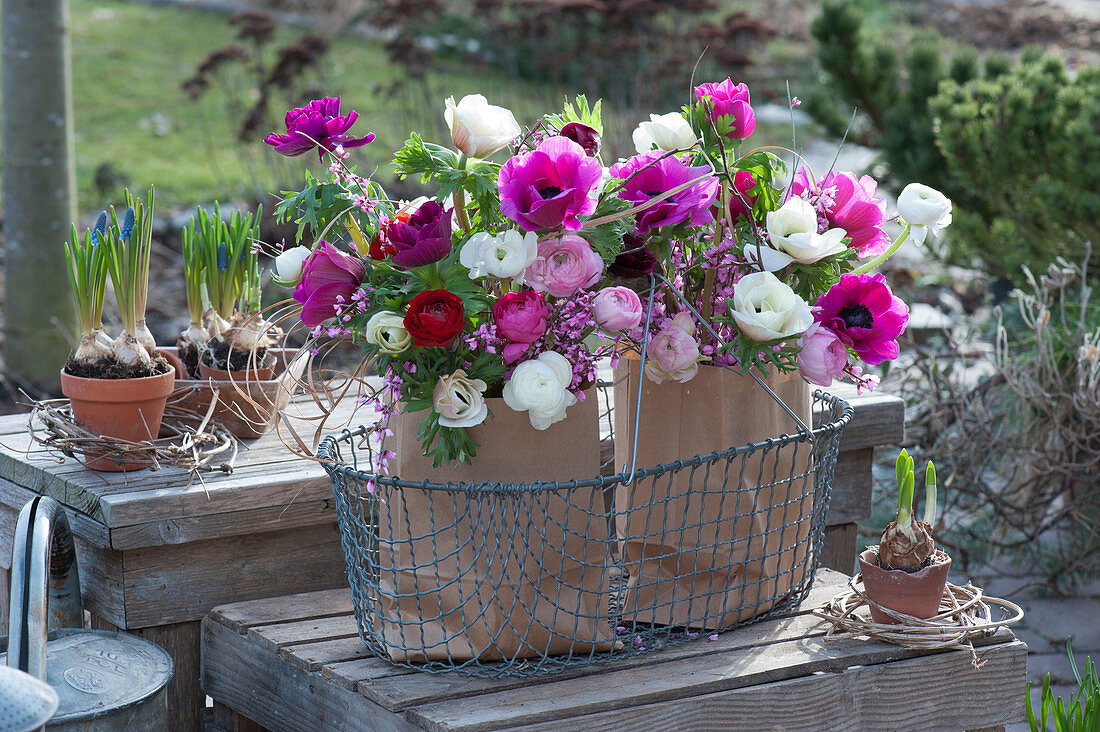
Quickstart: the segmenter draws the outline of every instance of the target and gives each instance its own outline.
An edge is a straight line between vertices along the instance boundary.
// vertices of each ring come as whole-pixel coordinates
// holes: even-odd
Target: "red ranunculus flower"
[[[465,324],[465,314],[461,299],[447,290],[429,290],[419,294],[410,302],[403,324],[418,346],[438,347],[448,345],[463,328]]]

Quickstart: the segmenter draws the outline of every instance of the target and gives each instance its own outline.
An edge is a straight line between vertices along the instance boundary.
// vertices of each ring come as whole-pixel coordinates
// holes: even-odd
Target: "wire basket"
[[[490,677],[536,675],[649,652],[771,616],[801,602],[809,591],[818,564],[840,434],[852,417],[851,405],[819,390],[812,397],[818,428],[659,465],[614,473],[613,461],[606,460],[599,476],[566,482],[506,483],[456,483],[410,482],[374,473],[354,441],[367,430],[345,430],[322,441],[317,454],[332,479],[359,635],[377,656],[418,670]],[[632,541],[659,548],[691,543],[690,554],[661,548],[644,560],[672,567],[660,578],[639,576],[641,563],[624,550]],[[645,512],[644,531],[623,536],[627,511],[616,509],[615,493],[650,497],[628,510]],[[614,437],[608,384],[600,384],[601,430],[605,456]],[[744,485],[768,489],[773,499],[766,511],[747,499]],[[737,526],[736,537],[717,529],[720,525]],[[684,512],[670,517],[670,506]]]

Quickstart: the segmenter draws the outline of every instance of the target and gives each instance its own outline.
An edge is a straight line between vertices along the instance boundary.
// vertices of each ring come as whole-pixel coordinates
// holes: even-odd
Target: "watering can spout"
[[[83,612],[75,548],[69,522],[61,505],[50,497],[36,497],[23,507],[19,515],[13,545],[7,664],[44,680],[46,676],[46,653],[47,633],[50,628],[83,628]]]

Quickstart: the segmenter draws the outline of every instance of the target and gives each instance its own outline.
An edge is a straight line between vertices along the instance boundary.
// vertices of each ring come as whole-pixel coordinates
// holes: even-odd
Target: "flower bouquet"
[[[695,623],[719,628],[769,608],[772,601],[733,600],[724,588],[755,583],[755,595],[775,599],[804,579],[813,489],[808,453],[782,464],[764,454],[737,481],[697,501],[673,479],[666,495],[634,495],[632,442],[671,445],[673,460],[749,442],[721,425],[756,424],[769,437],[779,434],[784,411],[809,425],[809,393],[802,380],[824,385],[841,376],[872,388],[858,361],[874,365],[896,356],[908,309],[872,271],[908,236],[947,224],[951,203],[929,189],[907,187],[900,202],[906,225],[893,243],[884,231],[886,212],[873,180],[839,172],[816,175],[800,165],[786,186],[782,148],[739,149],[756,127],[747,88],[729,81],[698,86],[695,99],[680,112],[653,116],[633,133],[638,155],[607,166],[601,158],[602,109],[581,97],[523,130],[509,112],[476,95],[445,103],[453,148],[425,141],[414,132],[394,156],[393,169],[433,187],[435,196],[410,202],[390,200],[381,186],[348,168],[346,150],[372,141],[349,133],[357,114],[339,115],[339,99],[327,98],[288,112],[285,131],[266,140],[283,154],[330,153],[329,174],[287,194],[277,211],[314,235],[314,247],[288,249],[277,260],[281,283],[291,287],[314,339],[351,339],[383,377],[383,390],[366,396],[383,418],[368,430],[376,474],[471,485],[582,479],[599,472],[593,388],[599,359],[622,360],[624,389],[616,389],[621,476],[616,517],[633,589],[657,556],[648,596],[625,606],[638,622]],[[461,536],[475,533],[466,522],[481,520],[455,499],[371,479],[365,491],[380,493],[378,581],[383,636],[392,658],[509,657],[519,646],[499,643],[501,622],[544,629],[535,650],[606,646],[609,637],[602,621],[573,633],[576,617],[598,619],[596,597],[607,590],[600,560],[560,542],[552,559],[531,549],[524,524],[545,525],[552,512],[545,506],[510,511],[499,531],[524,545],[494,567],[490,551],[474,557]],[[533,611],[519,619],[486,612],[502,582],[516,589],[557,562],[564,568],[529,597],[558,598],[566,585],[569,634]],[[600,497],[587,488],[567,496],[566,504],[588,506],[552,518],[567,534],[598,545],[601,522],[590,519]],[[419,615],[433,618],[434,651],[415,650],[402,631]],[[744,374],[770,374],[773,395],[796,406],[780,409]],[[685,612],[664,598],[666,575],[673,595],[708,598]],[[460,589],[425,609],[424,587]],[[753,407],[729,374],[765,398]],[[496,618],[479,635],[461,618]],[[466,589],[460,581],[470,566],[482,584]],[[644,403],[662,405],[652,417],[642,412]],[[785,584],[759,591],[782,573]],[[569,573],[588,566],[584,583]],[[701,555],[722,546],[709,565]],[[718,444],[690,443],[702,434]],[[643,453],[654,463],[669,453]],[[522,432],[512,415],[526,417]]]

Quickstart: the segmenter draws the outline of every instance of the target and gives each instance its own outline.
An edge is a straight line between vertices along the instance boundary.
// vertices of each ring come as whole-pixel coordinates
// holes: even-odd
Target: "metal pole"
[[[72,333],[74,320],[64,265],[63,247],[76,214],[73,156],[71,57],[68,0],[2,0],[2,115],[5,296],[3,306],[4,334],[3,354],[7,372],[27,383],[56,393],[60,370],[71,348],[68,335]]]

